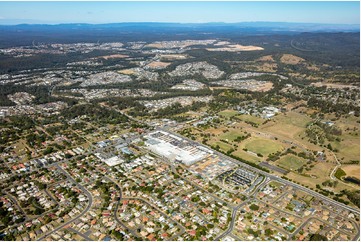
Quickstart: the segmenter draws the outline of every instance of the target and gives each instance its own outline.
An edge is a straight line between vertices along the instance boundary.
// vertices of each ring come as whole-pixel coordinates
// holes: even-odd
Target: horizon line
[[[272,23],[295,24],[308,24],[327,25],[331,26],[333,25],[356,26],[360,26],[360,23],[331,23],[309,22],[296,22],[276,21],[251,21],[229,22],[220,21],[204,22],[175,22],[169,21],[171,22],[165,21],[137,21],[109,22],[101,23],[79,22],[60,22],[54,23],[43,21],[45,22],[41,24],[41,20],[26,19],[25,21],[40,21],[39,23],[12,23],[14,24],[8,23],[1,23],[1,21],[6,21],[6,19],[0,19],[0,26],[6,26],[29,25],[49,25],[53,26],[60,25],[69,25],[73,24],[86,25],[98,25],[121,24],[144,24],[148,23],[157,24],[231,24],[254,23]],[[22,21],[19,19],[8,19],[8,21]]]

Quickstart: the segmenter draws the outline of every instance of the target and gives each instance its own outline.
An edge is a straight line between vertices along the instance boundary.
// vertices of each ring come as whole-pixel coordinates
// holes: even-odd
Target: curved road
[[[70,224],[81,217],[89,211],[93,203],[93,199],[91,194],[82,186],[75,181],[70,175],[57,164],[54,165],[67,176],[69,180],[70,180],[78,186],[82,191],[82,192],[86,194],[89,200],[89,202],[87,206],[79,215],[65,223],[64,223],[53,230],[45,233],[40,237],[36,240],[42,240],[51,234],[58,231],[66,226]]]
[[[202,144],[194,141],[177,133],[173,132],[169,130],[165,130],[161,128],[157,129],[162,131],[167,132],[182,138],[188,140],[189,142],[196,143],[199,145],[212,151],[219,156],[232,161],[233,162],[247,168],[248,169],[265,176],[266,177],[268,177],[273,180],[289,185],[299,189],[300,190],[310,194],[329,203],[343,208],[349,211],[351,211],[359,215],[360,213],[359,209],[356,209],[341,203],[333,200],[328,197],[325,196],[303,186],[276,176],[258,169],[242,162],[227,156],[219,152],[214,150],[209,147]]]

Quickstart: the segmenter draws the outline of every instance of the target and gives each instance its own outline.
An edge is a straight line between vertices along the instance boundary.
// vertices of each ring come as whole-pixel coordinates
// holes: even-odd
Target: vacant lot
[[[230,142],[234,141],[237,137],[241,136],[245,136],[245,134],[239,130],[233,129],[231,130],[230,131],[223,134],[219,136],[219,138],[227,141]]]
[[[285,54],[281,57],[280,61],[285,64],[295,65],[305,61],[304,59],[294,55],[289,54]]]
[[[246,122],[246,121],[249,122],[255,123],[259,125],[263,123],[265,120],[259,117],[254,116],[250,115],[237,115],[239,116],[235,116],[239,119]]]
[[[127,75],[132,75],[136,72],[133,70],[129,69],[126,69],[118,71],[119,73]]]
[[[107,60],[109,59],[124,58],[130,57],[128,55],[116,54],[112,55],[102,56],[96,57],[98,58],[102,58]]]
[[[250,154],[246,152],[239,148],[240,149],[238,149],[234,152],[231,154],[234,155],[245,160],[256,163],[259,163],[261,158]]]
[[[235,116],[239,114],[239,112],[234,110],[226,110],[222,111],[218,113],[220,116],[227,117],[227,118]]]
[[[257,46],[245,46],[237,44],[238,45],[227,45],[226,47],[216,48],[206,48],[206,50],[211,51],[225,51],[232,52],[247,51],[251,51],[264,50],[264,48]]]
[[[268,123],[264,129],[264,130],[276,134],[292,139],[297,138],[298,134],[305,131],[306,126],[310,121],[311,123],[311,118],[303,114],[291,111],[292,112],[288,112],[285,114],[280,114],[274,117],[272,123],[273,121],[274,125],[269,125]]]
[[[356,177],[356,178],[360,179],[360,165],[343,165],[342,168],[342,170],[344,170],[346,174],[346,176]]]
[[[221,151],[226,152],[231,149],[232,149],[232,146],[228,144],[221,141],[217,141],[215,142],[211,142],[209,143],[213,146],[219,146]]]
[[[272,55],[265,55],[267,56],[263,56],[257,59],[256,61],[272,62],[274,62],[275,61]]]
[[[272,153],[274,153],[278,151],[282,151],[284,149],[282,145],[275,141],[259,138],[251,137],[245,141],[245,143],[244,147],[250,151],[251,151],[258,154],[259,153],[263,155],[265,157]]]
[[[147,65],[149,68],[156,69],[161,68],[165,68],[171,64],[171,63],[166,62],[154,61],[152,62]]]
[[[298,169],[304,165],[305,164],[305,160],[301,158],[297,157],[293,155],[288,154],[288,155],[282,157],[277,163],[280,166],[286,169],[293,171]]]

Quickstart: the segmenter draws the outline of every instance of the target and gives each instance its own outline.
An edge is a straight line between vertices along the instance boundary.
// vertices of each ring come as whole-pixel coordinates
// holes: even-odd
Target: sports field
[[[221,141],[217,141],[215,142],[211,142],[211,145],[216,146],[218,145],[220,147],[221,151],[226,152],[232,148],[232,146],[228,144]]]
[[[239,114],[239,112],[234,110],[225,110],[218,113],[220,116],[226,117],[228,118]]]
[[[236,117],[241,120],[244,121],[252,122],[257,124],[259,125],[263,123],[265,120],[266,122],[266,120],[259,117],[254,116],[250,115],[237,115]]]
[[[248,150],[258,154],[259,153],[266,157],[270,154],[278,151],[282,151],[284,149],[282,145],[276,141],[265,139],[260,138],[256,137],[251,137],[245,141],[245,143],[244,147]]]
[[[223,134],[219,136],[220,139],[227,140],[229,142],[234,141],[237,137],[241,136],[245,136],[245,135],[242,131],[234,129],[235,130],[230,130],[230,131]]]
[[[360,179],[360,166],[358,165],[343,165],[341,169],[345,171],[347,176],[355,177],[359,179]]]
[[[278,165],[286,169],[293,171],[298,169],[304,165],[305,164],[305,160],[299,157],[289,154],[285,156],[284,156],[278,161],[277,162]]]

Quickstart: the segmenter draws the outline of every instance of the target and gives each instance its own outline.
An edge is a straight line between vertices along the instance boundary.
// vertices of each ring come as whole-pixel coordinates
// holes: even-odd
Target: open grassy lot
[[[341,167],[344,172],[345,170],[346,176],[348,176],[355,177],[359,179],[360,179],[360,165],[344,165]]]
[[[291,138],[296,138],[297,135],[305,130],[306,126],[311,120],[312,119],[307,116],[293,111],[289,112],[285,113],[287,114],[280,114],[274,117],[272,121],[273,125],[268,125],[268,123],[264,129],[264,130],[272,133],[281,135],[285,137]]]
[[[270,154],[278,151],[282,151],[284,148],[281,144],[276,141],[265,139],[260,138],[256,137],[251,137],[245,141],[244,147],[250,151],[251,151],[258,154],[259,153],[266,157]]]
[[[250,161],[255,163],[259,163],[261,159],[258,157],[250,154],[246,152],[241,149],[237,149],[236,151],[232,153],[234,155],[245,160]]]
[[[234,110],[226,110],[222,111],[218,113],[220,116],[227,117],[227,118],[232,117],[239,114],[239,112]]]
[[[284,184],[274,181],[273,181],[268,184],[271,186],[277,188],[283,185]]]
[[[252,122],[257,124],[259,125],[266,121],[266,120],[259,117],[254,116],[250,115],[237,115],[236,117],[241,120],[244,121]]]
[[[228,144],[221,141],[217,141],[215,142],[211,142],[209,143],[213,146],[217,146],[218,145],[222,151],[226,152],[232,148],[232,146]]]
[[[245,136],[245,135],[242,131],[235,129],[231,130],[230,131],[223,134],[218,137],[221,139],[226,140],[230,142],[235,140],[237,137],[241,136]]]
[[[278,161],[277,162],[278,165],[286,169],[293,171],[298,169],[304,165],[305,164],[305,160],[299,157],[289,154],[285,156],[284,156]]]

